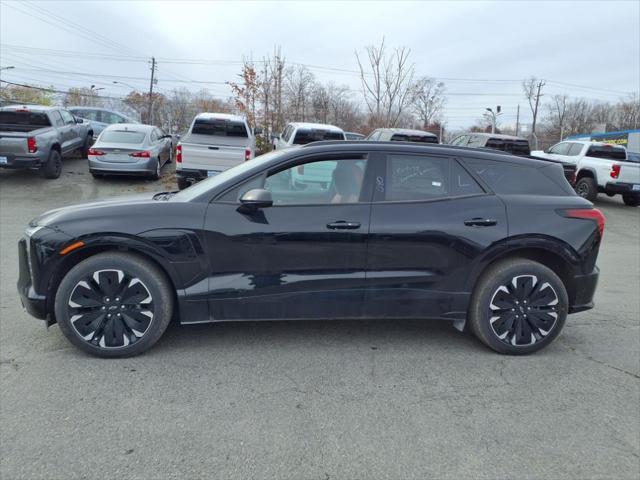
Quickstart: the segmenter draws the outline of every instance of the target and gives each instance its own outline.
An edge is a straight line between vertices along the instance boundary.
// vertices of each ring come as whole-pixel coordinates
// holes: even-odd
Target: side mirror
[[[279,135],[275,134],[272,134],[271,136],[271,140],[273,140],[274,141],[279,139],[280,138]]]
[[[84,123],[84,120],[83,119],[78,117],[74,117],[75,121],[76,124],[80,124]]]
[[[260,127],[256,127],[254,130],[254,135],[261,135],[263,133],[263,129]]]
[[[551,149],[547,148],[542,151],[545,153],[549,153],[549,150]]]
[[[270,191],[263,189],[252,189],[242,195],[240,199],[241,204],[240,208],[246,212],[252,212],[262,208],[271,207],[273,204],[272,195]]]

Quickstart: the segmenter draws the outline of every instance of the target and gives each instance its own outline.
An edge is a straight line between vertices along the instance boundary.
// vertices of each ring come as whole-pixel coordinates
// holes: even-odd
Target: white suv
[[[273,138],[273,148],[276,150],[287,148],[297,145],[302,145],[317,141],[328,140],[347,140],[344,131],[340,128],[329,124],[309,123],[288,123],[282,134]]]

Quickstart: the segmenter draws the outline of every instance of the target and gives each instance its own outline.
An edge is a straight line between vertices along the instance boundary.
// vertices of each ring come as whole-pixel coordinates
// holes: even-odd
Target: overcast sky
[[[513,124],[518,103],[525,122],[530,115],[520,84],[523,78],[533,75],[546,80],[545,94],[566,93],[572,96],[614,101],[628,93],[640,91],[640,1],[559,2],[555,1],[450,2],[208,2],[162,1],[150,2],[106,1],[0,1],[0,67],[16,66],[1,73],[4,80],[49,85],[65,90],[71,86],[104,86],[103,94],[122,96],[131,88],[111,83],[115,79],[141,89],[148,89],[149,67],[142,57],[159,56],[158,91],[167,91],[180,85],[195,91],[203,87],[224,98],[230,94],[224,82],[235,78],[243,57],[261,58],[280,45],[287,60],[310,65],[318,80],[360,88],[354,51],[380,42],[384,35],[389,46],[409,46],[416,73],[444,80],[448,94],[446,117],[449,127],[471,126],[488,106],[502,105],[504,113],[502,124]],[[166,60],[200,60],[204,65],[172,63]],[[101,59],[67,52],[88,52]],[[55,49],[56,55],[33,49]],[[354,91],[354,100],[362,98]]]

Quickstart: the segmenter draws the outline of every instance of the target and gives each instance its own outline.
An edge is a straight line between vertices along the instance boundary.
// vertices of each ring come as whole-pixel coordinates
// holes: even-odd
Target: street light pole
[[[501,107],[499,104],[496,108],[496,112],[493,111],[492,108],[486,108],[486,110],[490,113],[492,120],[492,129],[491,133],[494,134],[497,127],[497,116],[501,114]]]

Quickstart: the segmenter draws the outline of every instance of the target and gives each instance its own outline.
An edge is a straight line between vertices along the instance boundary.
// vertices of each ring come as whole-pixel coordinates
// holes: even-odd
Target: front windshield
[[[251,170],[273,159],[286,153],[286,150],[277,150],[259,156],[222,172],[214,177],[210,177],[195,184],[177,193],[172,200],[183,201],[189,201],[221,185],[237,176],[241,176],[246,172]]]

